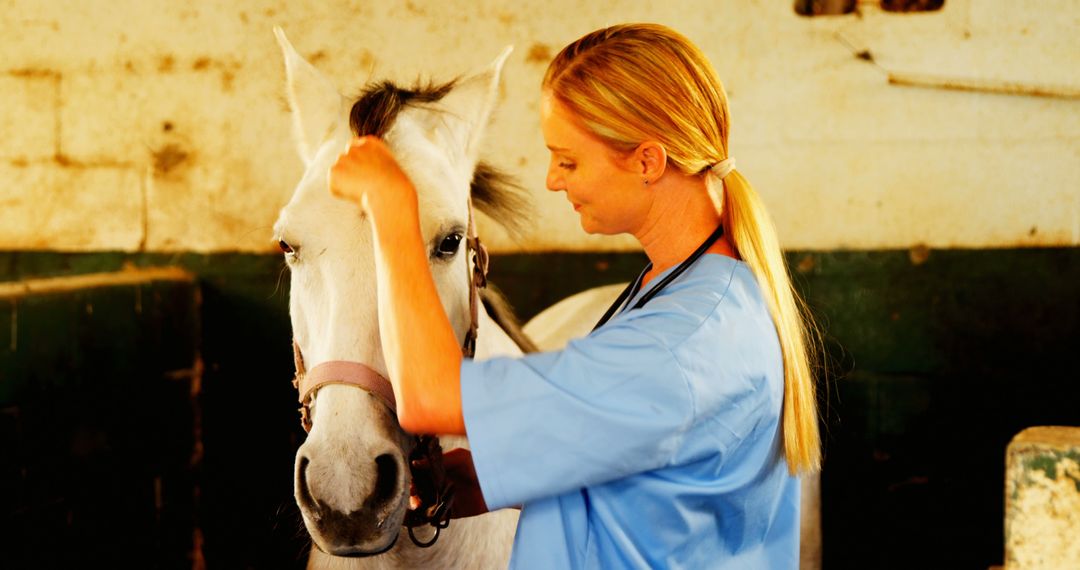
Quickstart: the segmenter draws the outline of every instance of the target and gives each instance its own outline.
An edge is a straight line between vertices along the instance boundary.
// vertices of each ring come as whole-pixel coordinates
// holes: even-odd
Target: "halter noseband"
[[[293,339],[295,373],[293,383],[299,394],[301,425],[307,433],[312,427],[310,405],[317,391],[325,385],[338,384],[355,386],[375,396],[396,414],[396,401],[391,383],[383,376],[365,364],[349,361],[324,361],[307,372],[299,344]],[[435,436],[422,435],[415,438],[410,464],[415,460],[424,460],[431,475],[431,480],[418,481],[414,472],[414,481],[426,508],[408,512],[405,521],[410,537],[417,546],[426,547],[433,545],[438,538],[440,530],[448,526],[450,505],[452,500],[452,487],[445,479],[445,471],[442,466],[441,448]],[[472,270],[469,277],[471,322],[464,339],[462,350],[464,357],[472,357],[475,353],[479,319],[480,289],[486,287],[490,258],[487,250],[478,237],[475,226],[471,197],[468,202],[468,225],[466,241],[467,252],[472,254]],[[414,536],[413,527],[430,524],[435,528],[435,535],[427,542],[421,542]]]

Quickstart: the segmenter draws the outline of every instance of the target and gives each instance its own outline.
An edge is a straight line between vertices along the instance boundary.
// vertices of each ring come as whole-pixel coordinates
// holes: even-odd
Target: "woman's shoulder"
[[[729,351],[773,354],[777,342],[775,328],[760,288],[749,265],[743,261],[720,255],[706,255],[643,307],[628,314],[626,324],[648,333],[674,353],[677,357],[698,359],[705,354],[720,358]]]
[[[663,322],[668,325],[663,327],[663,331],[676,338],[689,336],[710,321],[739,319],[754,315],[764,309],[761,294],[752,272],[745,262],[724,255],[706,254],[638,311],[631,311],[627,317],[653,325]]]

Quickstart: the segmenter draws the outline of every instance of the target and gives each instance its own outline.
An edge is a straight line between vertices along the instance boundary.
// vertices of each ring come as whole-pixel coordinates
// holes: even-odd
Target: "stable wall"
[[[498,250],[492,276],[525,318],[578,289],[632,278],[644,262],[626,240],[585,237],[562,197],[541,188],[547,158],[536,123],[537,82],[554,50],[593,28],[620,21],[649,20],[671,24],[703,47],[724,77],[734,114],[733,152],[775,216],[796,280],[825,329],[828,354],[824,512],[825,568],[984,567],[1002,561],[1004,446],[1020,428],[1038,424],[1080,424],[1073,357],[1080,334],[1080,262],[1077,235],[1080,119],[1075,98],[994,94],[890,85],[887,75],[999,80],[1064,96],[1078,88],[1077,4],[1064,1],[947,0],[942,12],[917,15],[883,14],[864,4],[859,15],[802,19],[785,0],[635,4],[345,3],[252,2],[243,4],[142,2],[39,3],[19,0],[0,13],[0,224],[0,282],[179,264],[194,276],[201,305],[167,297],[160,314],[188,315],[200,324],[194,338],[180,334],[179,354],[195,341],[204,364],[199,397],[176,402],[177,433],[187,433],[186,405],[200,410],[205,454],[198,469],[173,479],[199,488],[200,501],[172,503],[179,515],[130,538],[134,549],[172,560],[184,550],[214,566],[299,566],[304,545],[290,493],[292,453],[302,437],[293,408],[286,283],[269,228],[300,174],[283,97],[284,74],[270,28],[281,23],[298,49],[352,94],[370,77],[445,78],[487,63],[505,44],[516,44],[487,146],[492,161],[517,173],[535,198],[540,218],[522,243],[509,240],[483,219],[481,231]],[[19,314],[17,345],[0,340],[2,436],[11,451],[1,467],[10,491],[3,522],[19,528],[63,523],[72,496],[38,486],[34,460],[55,460],[35,445],[25,411],[104,377],[76,367],[49,376],[51,392],[37,387],[42,359],[72,349],[84,360],[117,362],[140,351],[138,332],[101,347],[94,335],[133,317],[120,291],[97,302],[93,320],[80,314],[88,293],[75,293],[48,301],[67,308],[31,320],[18,304],[0,304],[0,330]],[[150,358],[134,372],[162,387],[162,373],[179,367]],[[203,536],[154,545],[162,531],[187,533],[176,521],[188,521]],[[142,518],[157,512],[146,473],[139,473]],[[34,541],[4,545],[31,561]],[[188,454],[186,434],[169,447],[170,459]],[[80,460],[120,456],[99,444]],[[62,454],[78,443],[51,437]],[[138,385],[134,375],[104,385]],[[91,497],[90,489],[75,486],[75,497]],[[142,315],[146,327],[166,321]]]
[[[563,197],[542,188],[547,159],[538,125],[538,84],[549,59],[566,43],[597,27],[624,21],[656,21],[674,26],[702,46],[727,86],[733,114],[732,151],[775,217],[785,248],[818,250],[941,247],[1069,246],[1080,244],[1080,115],[1076,98],[1080,83],[1080,4],[1069,1],[948,0],[937,13],[889,14],[863,2],[857,15],[798,17],[788,1],[586,2],[305,2],[257,1],[240,3],[144,1],[47,2],[16,0],[0,13],[0,133],[0,249],[163,251],[272,251],[270,227],[302,170],[292,147],[283,96],[284,72],[270,28],[282,24],[301,53],[332,77],[345,93],[355,93],[369,79],[447,78],[487,64],[506,44],[517,46],[506,67],[502,102],[487,140],[491,161],[517,174],[536,199],[539,218],[523,242],[512,242],[487,223],[483,227],[495,249],[505,251],[633,249],[633,240],[585,236]],[[1068,97],[990,94],[890,85],[889,74],[1000,82]]]

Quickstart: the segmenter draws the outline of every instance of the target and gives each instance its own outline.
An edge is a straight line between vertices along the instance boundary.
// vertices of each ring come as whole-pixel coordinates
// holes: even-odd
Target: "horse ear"
[[[344,99],[330,80],[307,61],[295,50],[280,27],[274,26],[274,33],[281,48],[286,68],[288,101],[292,113],[294,134],[300,155],[306,164],[310,164],[320,145],[343,117]]]
[[[479,143],[498,96],[501,71],[505,62],[514,49],[508,45],[503,51],[485,70],[462,79],[441,101],[441,105],[453,116],[461,120],[454,121],[449,125],[454,138],[464,143],[463,147],[469,162],[475,164],[477,159]]]

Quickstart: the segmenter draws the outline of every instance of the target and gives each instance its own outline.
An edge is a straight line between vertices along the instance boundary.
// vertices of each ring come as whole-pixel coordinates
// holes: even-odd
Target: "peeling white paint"
[[[1076,540],[1080,533],[1080,464],[1076,459],[1080,454],[1080,427],[1067,427],[1045,426],[1029,428],[1017,435],[1009,445],[1007,457],[1005,537],[1006,546],[1005,567],[1010,570],[1055,570],[1069,568],[1080,568],[1080,541]]]

